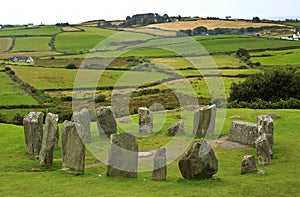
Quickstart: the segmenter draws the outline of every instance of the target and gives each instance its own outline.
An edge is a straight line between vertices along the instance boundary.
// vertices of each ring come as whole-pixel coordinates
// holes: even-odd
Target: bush
[[[69,69],[76,69],[77,68],[75,64],[73,63],[71,63],[67,65],[66,68]]]
[[[96,103],[103,102],[105,101],[106,97],[105,95],[99,94],[101,95],[97,95],[95,99],[95,101]]]

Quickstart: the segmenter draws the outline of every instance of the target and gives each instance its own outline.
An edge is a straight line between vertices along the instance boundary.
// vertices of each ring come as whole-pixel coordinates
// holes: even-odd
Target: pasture
[[[50,43],[51,37],[46,37],[42,36],[44,37],[20,37],[16,38],[15,44],[12,50],[13,52],[26,51],[50,51],[51,49],[49,45],[48,46],[49,41]]]
[[[4,52],[8,50],[9,50],[12,45],[13,41],[13,39],[9,37],[5,37],[7,38],[0,38],[0,53]]]
[[[45,27],[41,27],[21,28],[6,28],[2,30],[0,30],[0,37],[3,36],[39,36],[44,35],[42,36],[50,35],[48,36],[53,35],[58,33],[61,32],[60,28],[53,26],[43,26]]]

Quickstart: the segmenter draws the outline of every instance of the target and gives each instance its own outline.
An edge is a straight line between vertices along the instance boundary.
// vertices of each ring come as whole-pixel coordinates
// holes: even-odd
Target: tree
[[[250,56],[247,50],[243,48],[239,48],[236,53],[237,57],[244,61],[247,60],[251,59],[250,58]]]
[[[252,22],[257,23],[261,22],[259,17],[255,16],[257,17],[253,17]]]
[[[67,65],[66,68],[69,69],[76,69],[77,68],[75,64],[73,63],[71,63]]]

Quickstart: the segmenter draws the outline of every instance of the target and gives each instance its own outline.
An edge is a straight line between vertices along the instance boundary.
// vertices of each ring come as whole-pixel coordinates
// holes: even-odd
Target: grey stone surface
[[[39,154],[42,142],[43,132],[43,122],[44,114],[41,112],[31,112],[25,116],[23,120],[24,129],[24,133],[26,146],[26,153],[36,155],[38,156]]]
[[[138,145],[135,137],[132,135],[128,133],[121,133],[119,134],[112,134],[111,137],[111,144],[107,168],[107,175],[111,177],[120,178],[136,178],[137,176],[138,160]]]
[[[82,129],[77,129],[79,132],[80,130],[79,134],[84,143],[86,141],[91,139],[90,122],[90,114],[88,110],[89,109],[83,109],[79,112],[74,112],[72,117],[72,121],[73,121],[80,124],[82,127]]]
[[[210,136],[214,135],[215,126],[216,122],[216,105],[212,105],[210,106],[206,106],[199,109],[194,113],[194,125],[193,132],[195,136],[206,136],[204,135]]]
[[[100,137],[106,137],[110,138],[111,135],[117,132],[117,124],[116,122],[113,108],[109,106],[110,107],[100,107],[96,109],[97,121],[99,132]]]
[[[146,135],[148,134],[152,134],[153,124],[153,120],[152,113],[149,109],[145,107],[142,107],[138,109],[139,119],[139,133],[142,134]]]
[[[84,173],[85,163],[85,147],[79,135],[77,130],[80,126],[80,124],[73,122],[69,121],[65,121],[63,124],[62,131],[62,163],[64,168],[70,168],[71,171],[78,171],[83,174]]]
[[[43,135],[42,143],[39,156],[40,164],[40,165],[45,166],[51,166],[53,162],[53,155],[56,142],[57,144],[58,128],[58,115],[56,114],[48,113],[46,117],[45,124],[45,129]]]
[[[256,152],[258,156],[258,161],[259,165],[266,165],[271,164],[271,156],[269,150],[270,150],[270,146],[268,142],[266,134],[265,133],[258,137],[258,139],[256,141]]]
[[[178,164],[179,166],[180,171],[182,175],[185,179],[204,179],[211,178],[212,176],[218,172],[218,161],[216,157],[212,148],[211,147],[205,140],[201,139],[202,140],[197,140],[186,154],[186,155],[181,158]]]
[[[258,134],[259,136],[265,134],[269,145],[269,151],[271,158],[273,158],[273,154],[274,136],[274,122],[270,115],[262,115],[260,116],[258,116],[257,120],[258,130]]]
[[[245,174],[255,172],[257,172],[256,161],[254,156],[252,155],[247,155],[243,157],[242,163],[241,174]]]
[[[154,158],[154,167],[152,177],[153,180],[164,181],[166,180],[167,172],[167,162],[166,149],[164,148],[162,148],[158,150],[157,151]]]
[[[183,135],[185,134],[184,129],[184,121],[181,121],[172,125],[168,128],[168,134],[171,135]]]
[[[229,134],[228,139],[232,141],[237,142],[248,145],[254,145],[256,140],[258,137],[258,132],[257,125],[253,123],[238,121],[233,121],[231,126]]]

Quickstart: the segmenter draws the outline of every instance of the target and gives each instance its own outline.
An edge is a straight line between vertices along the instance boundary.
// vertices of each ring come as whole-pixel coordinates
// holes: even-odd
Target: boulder
[[[258,137],[258,132],[257,125],[253,123],[238,121],[233,121],[231,126],[228,138],[231,141],[237,142],[248,145],[254,145],[256,140]]]
[[[79,134],[84,143],[85,142],[91,139],[90,122],[90,114],[88,110],[89,109],[83,109],[79,112],[74,112],[72,117],[72,121],[73,121],[80,124],[82,126],[82,130],[77,130],[81,132]]]
[[[214,135],[215,126],[216,122],[216,105],[212,105],[210,106],[206,106],[199,109],[194,113],[194,127],[193,132],[195,136],[210,136]]]
[[[128,133],[121,133],[119,134],[112,134],[111,137],[111,145],[110,149],[108,162],[107,167],[107,175],[111,177],[120,178],[136,178],[137,176],[138,164],[138,145],[135,136],[132,135]]]
[[[142,107],[138,109],[139,119],[139,133],[144,135],[151,134],[152,134],[153,122],[152,117],[152,113],[149,109],[145,107]]]
[[[39,156],[40,164],[41,166],[45,166],[47,167],[52,165],[53,161],[53,155],[56,142],[57,144],[58,128],[58,114],[56,114],[48,113],[46,117],[45,124],[45,129],[43,135],[42,143]]]
[[[242,165],[241,174],[245,174],[255,172],[257,172],[256,161],[254,156],[252,155],[248,155],[244,156],[244,157],[242,161]]]
[[[114,112],[112,107],[110,106],[108,107],[100,107],[96,109],[97,120],[99,132],[100,137],[106,137],[110,138],[111,135],[117,132],[117,124],[115,118]]]
[[[171,135],[182,135],[186,134],[184,132],[184,121],[181,121],[172,125],[168,128],[168,134]]]
[[[256,152],[258,156],[258,161],[259,165],[267,165],[271,164],[271,156],[269,150],[270,152],[270,146],[267,139],[266,135],[265,133],[258,137],[258,139],[256,141]]]
[[[212,178],[212,176],[218,172],[218,161],[216,157],[212,148],[211,147],[205,140],[201,139],[196,141],[184,157],[180,159],[179,164],[179,168],[182,175],[185,179],[205,179]]]
[[[154,167],[152,177],[153,180],[164,181],[166,180],[167,172],[167,162],[166,149],[164,148],[162,148],[158,150],[157,151],[154,158]]]
[[[43,132],[43,123],[44,113],[40,112],[31,112],[25,116],[23,120],[24,129],[24,133],[26,146],[26,153],[34,155],[39,155],[42,142]]]
[[[85,163],[85,147],[81,139],[77,130],[81,125],[77,123],[69,121],[65,121],[63,124],[62,131],[62,163],[64,168],[69,168],[71,172],[72,171],[76,171],[82,174],[84,173]]]

